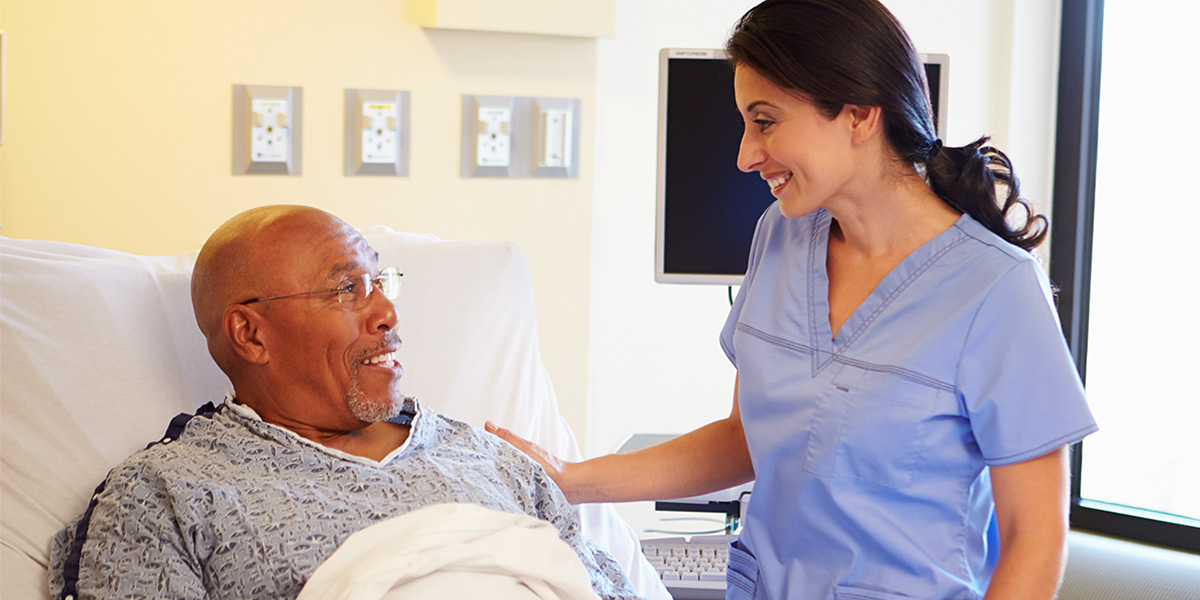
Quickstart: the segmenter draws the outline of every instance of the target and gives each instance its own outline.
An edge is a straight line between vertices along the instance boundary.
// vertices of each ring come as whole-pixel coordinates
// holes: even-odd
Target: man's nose
[[[368,329],[372,331],[381,329],[387,331],[394,329],[398,321],[398,316],[396,307],[392,300],[379,290],[375,289],[367,298],[369,314],[371,320],[368,325]]]

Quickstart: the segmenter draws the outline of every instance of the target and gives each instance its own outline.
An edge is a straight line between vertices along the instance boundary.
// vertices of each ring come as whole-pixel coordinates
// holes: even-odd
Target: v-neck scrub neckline
[[[888,308],[892,301],[944,254],[966,239],[958,230],[959,224],[970,217],[963,215],[953,225],[923,244],[907,256],[884,277],[866,299],[859,304],[840,327],[838,337],[834,337],[830,318],[828,262],[828,249],[833,219],[827,211],[820,209],[812,216],[812,243],[809,247],[808,276],[808,297],[811,338],[810,343],[817,351],[814,355],[813,373],[827,366],[835,355],[852,346],[880,313]]]
[[[732,551],[728,586],[730,598],[980,598],[986,590],[998,553],[988,466],[1023,462],[1078,440],[1096,429],[1058,323],[1044,271],[1030,254],[1008,244],[966,215],[901,261],[847,319],[835,340],[830,327],[826,259],[832,217],[824,209],[796,219],[783,218],[776,203],[763,214],[755,233],[747,272],[721,335],[722,348],[739,371],[739,409],[756,477],[742,534]]]

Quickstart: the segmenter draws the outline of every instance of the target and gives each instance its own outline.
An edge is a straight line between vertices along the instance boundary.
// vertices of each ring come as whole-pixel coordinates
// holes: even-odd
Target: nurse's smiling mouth
[[[771,189],[771,193],[777,196],[782,189],[792,178],[792,173],[788,172],[786,173],[768,178],[764,176]]]

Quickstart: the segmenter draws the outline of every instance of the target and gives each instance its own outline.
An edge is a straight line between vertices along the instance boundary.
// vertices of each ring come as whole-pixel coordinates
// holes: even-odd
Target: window
[[[1075,448],[1072,518],[1075,527],[1200,552],[1200,447],[1190,435],[1200,424],[1200,392],[1192,381],[1200,340],[1200,322],[1191,293],[1200,256],[1195,239],[1200,232],[1200,207],[1192,180],[1192,146],[1200,131],[1190,107],[1191,92],[1200,88],[1189,29],[1200,15],[1197,5],[1164,0],[1104,3],[1100,0],[1063,0],[1055,186],[1051,249],[1051,278],[1060,286],[1059,307],[1065,332],[1088,390],[1089,401],[1102,429]]]

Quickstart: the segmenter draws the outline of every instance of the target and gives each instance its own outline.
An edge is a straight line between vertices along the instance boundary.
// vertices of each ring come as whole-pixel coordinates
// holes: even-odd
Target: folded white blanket
[[[573,550],[559,538],[553,525],[529,516],[499,512],[468,504],[442,504],[426,507],[379,523],[353,534],[318,568],[298,596],[298,600],[340,600],[447,599],[596,600],[587,571]]]

